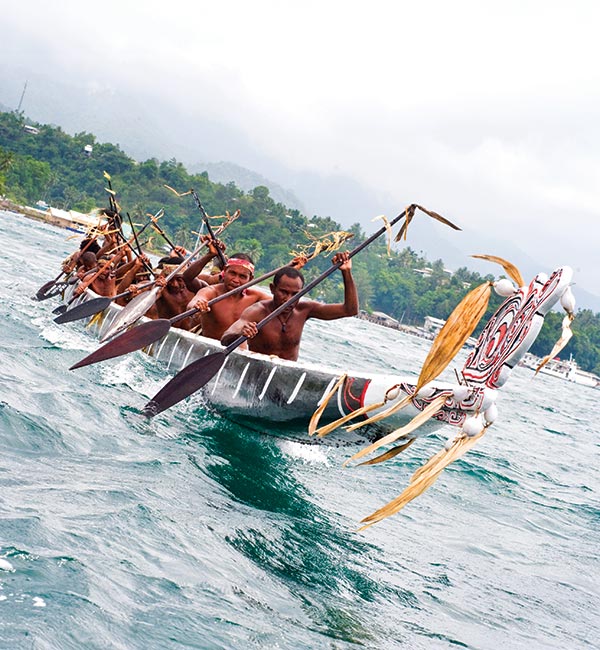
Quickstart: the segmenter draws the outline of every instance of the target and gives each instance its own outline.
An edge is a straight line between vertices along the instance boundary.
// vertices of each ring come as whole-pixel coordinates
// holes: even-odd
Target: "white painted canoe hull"
[[[238,349],[230,354],[221,370],[201,391],[207,404],[231,420],[253,428],[282,429],[288,432],[306,433],[311,416],[345,371],[314,364],[294,362]],[[466,417],[480,409],[487,389],[473,387],[459,403],[454,398],[455,385],[438,385],[433,392],[422,399],[415,398],[409,406],[380,424],[359,429],[352,433],[340,430],[335,434],[337,444],[341,441],[353,442],[376,438],[407,423],[434,399],[443,393],[447,395],[446,405],[414,435],[424,435],[445,425],[461,426]],[[388,374],[371,374],[348,370],[342,387],[330,401],[320,420],[320,424],[328,423],[364,406],[381,403],[390,389],[396,387],[384,408],[388,408],[407,395],[414,393],[414,380]],[[224,349],[218,341],[172,327],[167,335],[143,351],[164,363],[170,372],[176,372],[204,355]],[[91,331],[101,339],[122,307],[111,304],[91,326]]]

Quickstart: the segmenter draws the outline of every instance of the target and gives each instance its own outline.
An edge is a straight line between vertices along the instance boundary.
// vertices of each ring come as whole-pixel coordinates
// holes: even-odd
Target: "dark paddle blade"
[[[176,404],[192,394],[207,384],[223,365],[227,357],[226,352],[217,352],[201,358],[188,365],[168,382],[144,407],[143,414],[148,417],[152,417]]]
[[[35,296],[37,300],[42,300],[46,299],[46,294],[56,283],[55,279],[47,282],[38,289]]]
[[[53,321],[60,324],[79,320],[93,315],[104,310],[111,302],[113,298],[105,297],[99,297],[82,303],[67,311],[64,311]]]
[[[52,313],[61,315],[65,313],[68,309],[68,305],[66,304],[61,304],[52,310]]]
[[[50,282],[40,288],[36,294],[35,298],[39,301],[46,300],[62,293],[67,286],[68,282]],[[42,293],[42,288],[44,290]]]
[[[160,339],[166,335],[170,328],[171,324],[168,319],[159,319],[150,321],[124,332],[69,368],[71,370],[79,368],[112,358],[120,356],[143,348]]]

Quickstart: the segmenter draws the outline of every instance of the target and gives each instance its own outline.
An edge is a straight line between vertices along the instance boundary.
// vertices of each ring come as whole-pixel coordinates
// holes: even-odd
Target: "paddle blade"
[[[67,282],[60,282],[56,283],[52,281],[47,283],[40,288],[36,294],[35,298],[39,301],[46,300],[62,293],[67,286]]]
[[[104,335],[101,340],[102,343],[111,338],[134,323],[146,313],[154,304],[160,289],[156,287],[154,287],[148,291],[139,294],[132,299],[121,311],[114,320],[110,328]]]
[[[100,297],[82,303],[71,309],[62,313],[58,317],[54,319],[54,322],[61,324],[78,320],[91,316],[102,311],[110,304],[112,299],[108,297]]]
[[[148,417],[152,417],[181,401],[207,384],[223,365],[227,356],[226,352],[217,352],[201,358],[188,365],[167,383],[144,407],[143,414]]]
[[[167,334],[170,328],[170,321],[167,319],[159,319],[146,322],[139,326],[131,329],[124,332],[69,368],[71,370],[93,364],[139,350],[157,341]]]
[[[47,282],[38,289],[35,296],[37,300],[42,300],[46,299],[46,293],[55,285],[55,281],[52,280]]]
[[[67,312],[68,306],[67,304],[61,304],[52,310],[52,313],[61,315]]]

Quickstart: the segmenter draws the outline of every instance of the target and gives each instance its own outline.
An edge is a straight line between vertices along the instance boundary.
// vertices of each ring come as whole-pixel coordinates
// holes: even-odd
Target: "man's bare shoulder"
[[[264,289],[257,287],[250,287],[246,290],[246,294],[257,298],[257,300],[264,300],[270,298],[270,294]]]
[[[247,307],[243,312],[241,317],[247,320],[260,320],[271,312],[271,299],[264,299],[256,302]]]
[[[203,287],[196,293],[196,295],[209,300],[218,296],[222,295],[225,291],[224,285],[221,283],[217,284]]]

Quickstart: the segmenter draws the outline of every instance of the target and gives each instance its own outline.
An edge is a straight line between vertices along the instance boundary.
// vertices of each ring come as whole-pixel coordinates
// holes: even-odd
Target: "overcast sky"
[[[463,228],[484,231],[494,237],[513,239],[549,268],[568,263],[576,269],[576,281],[598,295],[600,153],[599,115],[600,101],[600,3],[569,1],[402,1],[223,1],[147,0],[143,3],[124,0],[32,2],[0,1],[4,46],[3,65],[31,65],[63,80],[83,81],[90,90],[127,91],[156,98],[192,127],[200,120],[222,121],[257,151],[295,170],[345,174],[396,202],[393,213],[414,200],[460,222]]]

